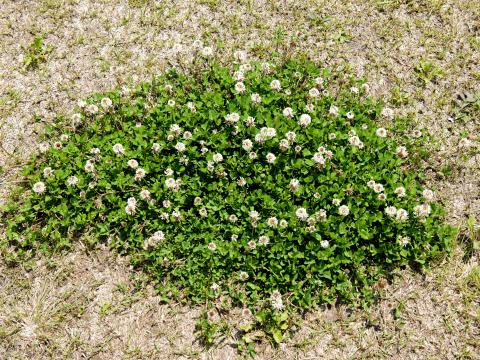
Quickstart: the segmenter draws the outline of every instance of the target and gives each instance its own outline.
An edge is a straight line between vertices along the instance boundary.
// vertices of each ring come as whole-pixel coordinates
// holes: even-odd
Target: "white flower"
[[[214,170],[214,162],[210,160],[208,160],[207,163],[207,170],[211,172]]]
[[[392,217],[396,216],[397,212],[397,211],[396,207],[392,206],[388,206],[387,208],[386,206],[385,212],[387,215]]]
[[[141,199],[146,200],[150,199],[150,191],[145,189],[144,189],[140,191],[140,195]]]
[[[353,86],[350,88],[350,92],[354,94],[358,94],[359,93],[359,89],[357,87]]]
[[[315,213],[315,217],[317,221],[325,221],[327,219],[327,215],[326,210],[322,209],[321,209]]]
[[[249,212],[249,216],[251,220],[255,222],[259,220],[259,213],[257,211],[253,210]]]
[[[302,151],[302,147],[300,145],[296,145],[298,146],[295,146],[295,151],[296,153],[300,153]]]
[[[105,110],[106,110],[113,106],[111,105],[113,104],[111,99],[107,97],[101,99],[101,107]]]
[[[231,239],[231,241],[237,241],[238,239],[238,235],[236,234],[232,234]]]
[[[339,215],[343,216],[347,216],[348,215],[350,211],[348,207],[349,206],[343,205],[339,207],[338,211]]]
[[[258,104],[261,103],[261,97],[258,93],[255,93],[251,94],[251,100],[254,104]]]
[[[336,206],[340,206],[341,202],[341,200],[337,198],[335,198],[332,200],[332,204]]]
[[[213,49],[210,47],[205,47],[201,50],[201,54],[205,57],[211,57],[213,54]]]
[[[382,109],[381,114],[382,116],[391,120],[394,116],[394,112],[391,108],[385,107],[387,108]]]
[[[330,140],[335,140],[336,138],[336,134],[334,133],[329,133],[328,138]]]
[[[329,114],[333,116],[338,116],[338,114],[339,110],[337,106],[333,105],[332,104],[329,110]]]
[[[165,184],[168,189],[173,189],[175,188],[177,184],[175,180],[176,179],[171,178],[167,178],[165,181]]]
[[[278,310],[282,310],[284,307],[282,299],[282,297],[279,291],[276,290],[272,292],[270,299],[271,305],[273,309]]]
[[[126,214],[131,215],[133,215],[136,211],[136,205],[132,204],[127,204],[127,207],[126,205],[125,210]]]
[[[236,71],[234,74],[234,76],[235,80],[239,81],[243,81],[244,79],[244,72],[242,71]]]
[[[409,154],[405,146],[398,146],[396,149],[396,155],[402,158],[404,158],[408,157],[408,153]]]
[[[349,142],[352,146],[361,147],[359,146],[363,143],[357,135],[354,135],[349,137]]]
[[[246,180],[242,177],[240,177],[237,182],[238,186],[242,187],[246,185]]]
[[[408,220],[408,213],[405,209],[401,208],[399,210],[398,208],[396,215],[396,219],[399,221],[404,221]]]
[[[94,171],[94,165],[92,161],[88,160],[86,163],[85,167],[84,168],[85,171],[90,173]]]
[[[208,212],[206,208],[201,208],[199,211],[199,215],[202,217],[206,217],[208,214]]]
[[[252,160],[256,159],[257,157],[257,153],[255,152],[250,152],[249,154],[249,158]]]
[[[271,64],[267,62],[263,62],[261,65],[261,69],[262,73],[266,74],[270,73],[272,69],[272,65]]]
[[[323,167],[325,164],[325,159],[321,153],[320,152],[316,152],[312,158],[315,163],[317,166],[318,167]]]
[[[168,134],[167,137],[167,141],[171,141],[176,137],[172,134]]]
[[[407,236],[399,236],[398,239],[399,244],[404,247],[408,245],[410,242],[410,238]]]
[[[415,206],[413,211],[414,211],[415,216],[420,218],[427,217],[431,212],[431,206],[427,203],[426,203],[419,205]]]
[[[143,243],[145,249],[150,248],[156,246],[159,242],[164,240],[165,238],[165,236],[163,232],[161,231],[156,231],[154,234],[147,239],[145,240],[144,245]]]
[[[266,159],[268,163],[273,164],[275,162],[276,158],[276,157],[273,153],[269,153],[266,155]]]
[[[270,217],[267,221],[267,225],[273,228],[276,228],[278,225],[278,219],[275,217]]]
[[[183,134],[183,138],[187,140],[191,139],[193,135],[192,134],[190,131],[185,131]]]
[[[246,88],[243,82],[237,82],[235,85],[235,89],[239,94],[240,92],[240,94],[245,92]]]
[[[213,161],[217,163],[218,163],[223,161],[223,157],[222,154],[218,153],[217,153],[213,155]]]
[[[250,116],[249,115],[245,121],[247,127],[253,127],[255,124],[255,118],[254,118]]]
[[[235,112],[228,114],[225,117],[225,123],[229,125],[232,125],[238,122],[240,118],[239,114]]]
[[[156,153],[160,152],[160,148],[161,150],[160,144],[156,143],[155,142],[152,146],[152,151]]]
[[[289,184],[289,187],[290,191],[294,191],[293,192],[298,190],[300,186],[299,180],[297,179],[292,179]]]
[[[251,250],[252,250],[256,248],[256,242],[254,240],[250,240],[247,244]]]
[[[133,159],[130,159],[127,163],[129,167],[130,167],[133,169],[139,168],[138,167],[139,164],[138,164],[137,160]]]
[[[279,148],[281,151],[285,151],[289,149],[290,147],[290,145],[289,140],[285,139],[281,139],[283,140],[280,140],[279,144]]]
[[[164,170],[164,174],[167,176],[172,176],[174,173],[172,169],[170,168],[168,168]]]
[[[353,112],[349,111],[351,112],[347,112],[346,115],[347,119],[351,119],[350,120],[354,118],[354,116],[355,116]]]
[[[78,178],[75,176],[70,176],[67,180],[67,185],[72,186],[73,186],[77,185],[78,181]]]
[[[194,205],[196,205],[196,206],[201,204],[202,202],[202,198],[198,197],[195,197],[194,200]]]
[[[174,99],[170,99],[167,101],[167,105],[173,107],[174,107],[176,103]]]
[[[411,135],[412,138],[418,138],[422,136],[422,132],[421,131],[417,129],[418,130],[414,130]]]
[[[234,52],[234,57],[240,62],[245,62],[247,60],[248,56],[246,51],[242,50],[238,50]]]
[[[119,154],[124,154],[125,151],[123,146],[122,145],[117,143],[117,144],[114,145],[113,148],[112,147],[114,153],[118,155]]]
[[[238,218],[235,214],[231,214],[230,216],[229,214],[228,220],[231,222],[235,222],[239,219]]]
[[[215,282],[211,285],[210,289],[215,292],[217,292],[220,288],[220,286],[216,283]]]
[[[434,198],[434,193],[433,191],[429,189],[425,189],[424,191],[423,189],[422,195],[426,201],[432,201]]]
[[[136,169],[135,178],[136,181],[138,181],[144,178],[146,174],[145,170],[141,168],[137,168],[139,169]]]
[[[283,219],[281,220],[280,220],[279,224],[280,228],[284,228],[288,227],[288,223],[287,220]]]
[[[320,242],[320,246],[325,249],[326,248],[330,247],[329,246],[329,241],[327,240],[323,240],[321,241]]]
[[[387,197],[386,194],[382,193],[378,194],[378,200],[383,201],[385,201]]]
[[[61,142],[58,141],[54,143],[53,146],[55,149],[59,149],[58,150],[63,148],[63,146]]]
[[[214,242],[210,242],[208,245],[208,249],[212,251],[215,251],[217,248],[216,244]]]
[[[54,173],[51,167],[46,167],[43,171],[44,178],[45,177],[49,177],[53,176]]]
[[[192,102],[188,102],[186,105],[189,110],[193,112],[196,112],[196,107],[194,103]]]
[[[384,187],[383,185],[379,183],[375,183],[373,186],[373,190],[377,193],[380,193],[384,191]]]
[[[406,194],[406,189],[403,187],[397,187],[394,191],[395,194],[399,197],[404,197]]]
[[[49,148],[49,144],[44,142],[43,142],[38,145],[38,148],[41,153],[45,153]]]
[[[297,208],[295,215],[296,213],[297,218],[302,221],[306,221],[308,218],[308,214],[305,208],[299,208],[298,210]]]
[[[250,139],[247,139],[243,140],[242,144],[242,148],[247,151],[250,151],[252,149],[253,145],[252,141]]]
[[[275,90],[276,91],[280,91],[282,87],[281,88],[281,84],[279,80],[275,79],[276,80],[272,80],[270,84],[271,89]]]
[[[45,184],[44,183],[40,181],[41,182],[37,182],[33,185],[32,189],[35,193],[39,194],[43,194],[45,192],[46,188]]]
[[[100,149],[95,147],[91,149],[90,152],[92,154],[96,155],[100,154]]]
[[[382,138],[385,138],[387,135],[387,130],[383,128],[378,128],[376,131],[376,135]]]
[[[182,131],[181,127],[177,124],[172,124],[170,127],[170,131],[176,134],[176,135],[180,135]]]
[[[68,141],[69,137],[67,134],[62,134],[60,137],[60,141],[64,142]]]
[[[186,149],[186,147],[184,143],[180,142],[179,142],[175,145],[175,149],[179,152],[184,152]]]
[[[288,118],[293,118],[294,114],[293,113],[293,109],[289,107],[288,107],[283,110],[283,116],[287,117]]]
[[[87,107],[86,106],[87,104],[85,100],[80,99],[79,101],[78,99],[77,105],[81,108]]]
[[[297,133],[296,135],[293,131],[290,131],[286,133],[285,136],[287,139],[289,141],[293,143],[294,143],[297,137]]]
[[[315,98],[319,96],[320,94],[319,90],[316,88],[311,88],[309,91],[309,96]]]
[[[259,244],[264,246],[269,244],[269,237],[265,235],[263,235],[259,237]]]
[[[306,111],[311,113],[312,112],[314,111],[314,105],[310,103],[308,103],[307,105],[306,103],[305,109]]]
[[[244,281],[248,279],[249,277],[248,273],[244,272],[246,271],[242,271],[239,273],[239,277],[241,280],[245,280]]]
[[[305,128],[306,127],[311,123],[311,119],[310,115],[306,114],[302,114],[299,119],[298,123],[300,126]]]
[[[91,104],[86,107],[86,112],[90,114],[91,115],[93,115],[97,113],[98,112],[98,108],[95,104]]]
[[[316,77],[314,80],[317,85],[322,86],[323,84],[323,78],[321,77]]]

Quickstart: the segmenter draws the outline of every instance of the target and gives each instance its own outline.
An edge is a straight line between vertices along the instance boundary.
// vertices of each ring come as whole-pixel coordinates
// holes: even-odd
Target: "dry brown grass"
[[[268,59],[274,49],[285,55],[304,54],[330,66],[346,66],[355,75],[368,77],[374,96],[383,96],[395,112],[412,117],[419,126],[425,126],[437,141],[428,164],[431,184],[447,208],[449,222],[462,225],[469,215],[480,221],[480,161],[479,148],[480,112],[469,106],[460,94],[480,94],[480,4],[466,0],[404,1],[362,0],[348,3],[334,0],[284,1],[251,0],[233,1],[202,0],[164,2],[144,0],[114,1],[42,0],[0,0],[0,193],[6,194],[10,182],[15,181],[18,168],[35,149],[35,144],[45,122],[52,122],[58,114],[70,115],[77,100],[87,94],[146,79],[170,65],[185,66],[191,57],[191,42],[197,38],[215,47],[217,58],[226,63],[231,62],[234,49],[247,49],[251,57]],[[177,358],[232,359],[238,356],[228,344],[207,351],[199,346],[192,334],[195,320],[200,310],[173,304],[160,306],[159,298],[130,271],[125,259],[120,259],[102,249],[91,252],[79,246],[73,252],[38,261],[32,268],[9,268],[0,261],[0,358],[39,359],[51,358],[134,359],[173,359]],[[349,314],[341,309],[313,312],[283,348],[276,350],[264,344],[259,345],[259,357],[267,359],[369,358],[420,359],[480,358],[480,295],[478,253],[466,261],[462,261],[462,251],[459,247],[453,257],[424,277],[403,271],[396,282],[385,290],[384,300],[370,311],[359,311]],[[23,64],[33,37],[39,33],[54,49],[36,69],[26,70]],[[473,141],[470,149],[458,148],[459,139],[466,135]],[[462,120],[460,111],[471,116],[467,121]]]

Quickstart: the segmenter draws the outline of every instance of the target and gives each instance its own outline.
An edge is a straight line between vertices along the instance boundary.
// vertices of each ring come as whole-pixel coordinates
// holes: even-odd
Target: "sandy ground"
[[[350,3],[331,1],[148,1],[0,0],[0,195],[0,203],[16,179],[19,167],[34,152],[44,125],[53,122],[57,116],[71,116],[77,101],[90,93],[109,89],[117,85],[127,86],[149,78],[168,66],[187,67],[194,53],[193,40],[215,47],[215,57],[223,63],[234,61],[233,52],[239,49],[246,50],[251,58],[269,59],[273,50],[285,55],[304,54],[330,67],[342,66],[355,75],[368,78],[373,96],[382,96],[395,113],[409,116],[436,139],[428,165],[431,185],[446,208],[449,222],[462,226],[469,216],[480,220],[480,159],[479,148],[480,112],[469,99],[480,95],[480,4],[469,0],[375,1],[361,0]],[[195,319],[200,310],[176,304],[163,305],[138,274],[131,271],[125,261],[103,249],[88,251],[80,243],[75,251],[13,269],[0,262],[0,358],[12,359],[79,358],[104,359],[233,359],[239,357],[228,341],[208,351],[199,346],[193,334]],[[278,350],[264,344],[259,345],[259,357],[267,359],[338,359],[361,358],[426,359],[480,358],[480,274],[477,252],[468,258],[459,247],[453,257],[425,276],[402,272],[397,283],[385,288],[385,299],[372,310],[347,313],[342,309],[314,312],[306,319],[298,332]],[[30,45],[35,35],[42,35],[46,45],[52,49],[36,69],[25,69],[24,62],[31,55]]]

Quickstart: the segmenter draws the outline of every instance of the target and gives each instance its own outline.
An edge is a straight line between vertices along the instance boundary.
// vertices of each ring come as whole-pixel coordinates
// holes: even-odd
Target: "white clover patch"
[[[25,169],[27,183],[22,201],[12,202],[4,213],[8,244],[26,253],[38,248],[62,248],[85,232],[131,258],[133,265],[149,273],[162,294],[187,297],[193,301],[203,303],[228,295],[236,305],[253,309],[267,305],[271,311],[302,308],[308,309],[315,304],[374,299],[375,283],[392,269],[408,265],[425,266],[449,247],[453,230],[442,223],[443,210],[435,201],[435,192],[422,183],[421,162],[423,137],[420,130],[397,131],[397,117],[384,128],[377,123],[377,118],[391,118],[393,113],[366,96],[369,87],[353,79],[337,84],[335,78],[311,63],[293,61],[277,66],[248,62],[246,53],[238,52],[238,65],[231,69],[206,64],[194,77],[173,71],[165,73],[153,83],[145,83],[126,94],[120,89],[108,94],[94,95],[75,109],[75,128],[71,133],[63,130],[40,145],[38,154]],[[203,64],[213,53],[213,49],[197,43],[198,54]]]

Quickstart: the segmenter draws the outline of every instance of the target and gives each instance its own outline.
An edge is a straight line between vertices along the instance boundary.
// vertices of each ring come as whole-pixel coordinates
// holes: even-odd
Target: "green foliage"
[[[289,325],[288,312],[341,301],[348,302],[370,301],[375,299],[374,286],[380,277],[389,278],[392,269],[407,266],[423,267],[449,249],[453,229],[442,224],[442,208],[424,193],[421,174],[415,161],[424,136],[396,136],[393,129],[378,130],[374,120],[381,114],[382,106],[366,95],[362,82],[354,80],[335,82],[338,76],[305,61],[290,61],[271,71],[257,63],[243,67],[245,91],[241,93],[232,69],[207,64],[188,76],[171,71],[149,83],[144,83],[128,94],[119,91],[93,96],[75,117],[77,128],[66,132],[46,150],[34,158],[23,171],[29,185],[23,195],[4,210],[8,248],[15,248],[18,256],[36,251],[56,251],[69,247],[78,236],[106,242],[120,253],[129,255],[133,264],[150,274],[156,281],[158,292],[165,298],[185,299],[195,303],[215,301],[220,296],[229,298],[234,306],[243,306],[252,310],[257,318],[245,334],[261,328],[277,342],[281,342]],[[208,319],[198,325],[199,331],[209,344],[217,330]],[[282,88],[279,92],[271,88],[272,80],[279,80]],[[253,93],[258,93],[262,100],[257,104],[250,98]],[[283,114],[286,107],[293,109],[293,119]],[[115,154],[115,144],[122,144],[124,151]],[[309,118],[311,123],[302,127],[298,120]],[[246,150],[245,138],[252,140],[252,149]],[[255,124],[246,124],[249,115],[255,119]],[[398,209],[404,209],[409,218],[402,217]],[[405,188],[405,196],[399,196],[399,187]]]
[[[415,67],[414,70],[416,74],[419,81],[424,85],[430,82],[435,82],[439,78],[440,78],[444,75],[444,71],[433,63],[425,59],[421,59]]]
[[[53,50],[53,46],[44,44],[44,39],[42,35],[38,35],[34,37],[32,42],[29,46],[25,55],[24,60],[24,65],[25,69],[29,70],[38,68],[39,65],[47,60],[48,54]]]

